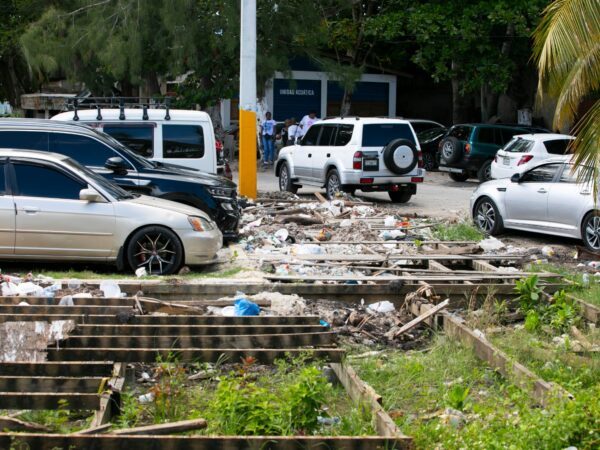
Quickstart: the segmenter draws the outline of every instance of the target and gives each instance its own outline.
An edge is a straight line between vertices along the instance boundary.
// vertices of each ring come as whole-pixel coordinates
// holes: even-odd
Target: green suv
[[[549,131],[545,129],[521,125],[477,124],[462,124],[452,126],[439,144],[440,162],[439,171],[449,172],[452,181],[465,181],[471,177],[477,176],[480,182],[491,180],[491,164],[498,150],[508,143],[514,135],[533,133],[544,133]]]

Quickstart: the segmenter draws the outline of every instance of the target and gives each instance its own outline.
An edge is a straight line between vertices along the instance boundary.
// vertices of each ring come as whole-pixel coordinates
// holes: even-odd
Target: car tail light
[[[353,160],[353,169],[357,170],[361,170],[362,168],[362,160],[363,154],[361,151],[357,151],[354,153]]]
[[[418,157],[418,166],[419,168],[423,168],[424,167],[424,163],[422,155],[422,151],[420,149],[417,153]]]
[[[374,180],[374,178],[360,178],[360,184],[372,184]]]
[[[471,147],[469,143],[467,143],[464,148],[465,154],[466,154],[470,153]]]
[[[411,177],[411,182],[415,183],[419,183],[424,181],[424,178],[422,177]]]
[[[400,190],[400,186],[396,185],[392,185],[391,187],[391,191],[396,192]]]
[[[517,165],[518,166],[523,165],[521,164],[525,164],[528,162],[533,159],[533,155],[526,155],[522,156]]]

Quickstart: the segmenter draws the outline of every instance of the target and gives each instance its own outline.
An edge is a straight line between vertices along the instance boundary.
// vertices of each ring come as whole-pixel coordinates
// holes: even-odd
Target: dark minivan
[[[226,178],[179,166],[150,161],[138,155],[107,134],[99,132],[85,125],[33,119],[1,119],[0,124],[0,148],[26,149],[56,152],[70,157],[127,190],[131,192],[157,197],[178,202],[195,207],[204,211],[216,222],[226,239],[237,239],[241,210],[238,204],[236,184]]]

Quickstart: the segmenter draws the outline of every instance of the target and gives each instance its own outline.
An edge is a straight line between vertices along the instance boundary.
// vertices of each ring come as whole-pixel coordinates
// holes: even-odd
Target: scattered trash
[[[493,237],[489,237],[489,238],[483,240],[478,243],[481,248],[485,253],[497,251],[505,247],[505,245],[499,240]]]
[[[552,247],[548,246],[544,246],[541,250],[542,255],[549,258],[554,256],[555,255],[555,251]]]
[[[103,280],[100,284],[99,288],[103,293],[106,298],[116,298],[121,297],[121,290],[119,286],[115,281],[111,280]]]
[[[397,240],[402,239],[406,237],[406,233],[403,232],[399,230],[383,230],[379,235],[382,239],[386,241],[393,240]]]
[[[340,423],[341,421],[340,417],[326,417],[318,416],[317,419],[318,423],[322,425],[329,426],[336,425]]]
[[[138,397],[138,401],[143,404],[145,404],[150,403],[154,401],[154,393],[152,392],[148,392],[148,393],[141,395]]]
[[[252,302],[246,298],[239,298],[234,302],[235,314],[237,316],[255,316],[260,314],[260,308],[257,304]]]
[[[600,268],[600,261],[592,261],[588,263],[587,266],[595,269]]]
[[[387,216],[384,220],[384,226],[389,227],[395,227],[396,223],[396,221],[395,217],[391,216]]]
[[[140,278],[148,275],[147,271],[145,267],[139,267],[135,272],[136,277]]]
[[[61,306],[74,306],[73,296],[64,296],[64,297],[63,296],[59,302],[60,307]]]
[[[284,242],[288,239],[289,235],[289,233],[287,229],[282,228],[282,229],[277,230],[274,234],[274,235],[279,241],[283,243]]]
[[[81,281],[77,279],[70,279],[69,281],[68,279],[67,285],[69,289],[74,290],[79,289],[81,286]]]
[[[298,244],[293,246],[292,253],[296,255],[317,255],[322,254],[325,252],[322,246],[315,244]]]
[[[394,304],[388,301],[380,301],[382,302],[378,302],[368,305],[368,310],[372,312],[381,313],[386,313],[390,312],[395,311],[395,307]]]
[[[322,242],[331,240],[332,236],[332,231],[325,228],[323,228],[315,237],[317,241],[321,241]]]

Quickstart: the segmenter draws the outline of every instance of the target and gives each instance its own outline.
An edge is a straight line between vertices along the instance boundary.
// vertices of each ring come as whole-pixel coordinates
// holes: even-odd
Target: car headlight
[[[204,218],[196,216],[188,216],[188,220],[194,230],[199,232],[212,230],[215,228],[212,222]]]
[[[218,197],[230,199],[232,196],[233,190],[228,188],[213,187],[209,187],[208,190],[213,196]]]

